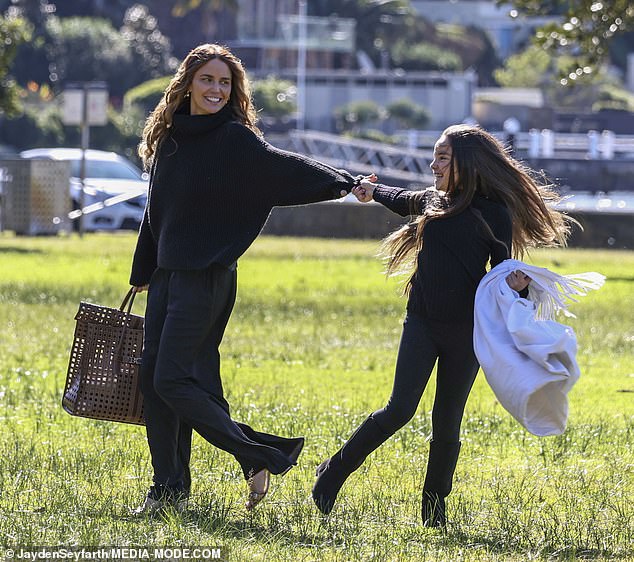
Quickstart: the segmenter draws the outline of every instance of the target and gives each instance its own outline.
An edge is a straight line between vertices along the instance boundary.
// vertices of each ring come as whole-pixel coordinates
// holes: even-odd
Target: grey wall
[[[306,236],[311,237],[380,239],[407,222],[405,218],[400,217],[378,204],[361,204],[337,202],[329,202],[297,207],[275,208],[265,226],[263,233],[273,235]],[[584,227],[583,232],[575,227],[569,245],[573,247],[602,248],[621,248],[634,249],[634,215],[600,213],[602,214],[572,214]]]

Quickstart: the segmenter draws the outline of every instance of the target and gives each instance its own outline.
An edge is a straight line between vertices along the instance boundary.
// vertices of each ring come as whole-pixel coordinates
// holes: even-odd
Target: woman
[[[358,181],[347,173],[292,153],[280,151],[265,142],[255,124],[256,113],[251,100],[249,83],[240,60],[221,45],[203,44],[192,50],[181,64],[145,126],[139,153],[145,165],[151,168],[151,183],[148,203],[135,250],[130,281],[138,293],[149,287],[141,374],[147,435],[154,473],[154,483],[138,512],[152,512],[171,504],[177,508],[185,507],[191,484],[189,469],[192,429],[214,445],[236,456],[248,483],[247,509],[252,509],[267,494],[270,474],[283,474],[295,464],[305,441],[301,438],[285,438],[259,432],[230,418],[229,406],[223,396],[218,349],[236,297],[236,262],[260,232],[273,206],[302,204],[336,198],[348,193]]]
[[[361,202],[376,201],[402,216],[418,215],[414,221],[387,237],[384,243],[388,273],[394,273],[412,261],[414,270],[406,286],[408,297],[407,310],[398,355],[392,394],[385,407],[371,414],[336,453],[317,468],[317,479],[313,488],[313,498],[318,508],[326,515],[332,510],[338,493],[348,476],[362,464],[367,456],[413,417],[437,360],[437,385],[432,414],[432,437],[422,497],[422,518],[425,526],[442,527],[446,525],[445,498],[449,495],[460,448],[459,434],[466,401],[479,367],[472,347],[475,291],[489,261],[492,267],[513,255],[520,257],[529,246],[565,244],[569,229],[565,217],[550,206],[557,198],[551,187],[539,185],[525,167],[511,157],[493,136],[476,127],[458,125],[447,128],[436,143],[431,168],[434,175],[434,187],[421,191],[410,191],[364,181],[352,191]],[[519,271],[508,276],[507,282],[516,292],[527,290],[529,279]]]

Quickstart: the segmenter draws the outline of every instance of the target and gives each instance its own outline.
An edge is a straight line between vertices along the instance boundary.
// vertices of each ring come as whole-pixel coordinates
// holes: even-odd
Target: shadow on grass
[[[235,509],[208,510],[202,507],[190,508],[182,513],[178,513],[173,510],[149,515],[135,515],[131,513],[111,513],[109,517],[128,522],[140,521],[185,524],[189,527],[193,526],[202,533],[242,540],[246,538],[268,544],[273,536],[278,541],[290,545],[306,547],[323,547],[325,538],[309,531],[307,527],[313,527],[314,521],[306,524],[303,530],[291,529],[290,526],[285,527],[267,519],[261,519],[257,514],[240,516]],[[327,540],[330,546],[344,545],[345,540],[329,536]],[[319,529],[325,523],[323,519]]]
[[[322,547],[325,539],[307,530],[299,530],[278,525],[274,522],[258,520],[257,516],[246,515],[242,517],[234,514],[222,515],[214,515],[203,509],[189,510],[187,515],[190,522],[194,523],[201,531],[210,533],[219,532],[233,539],[243,539],[247,537],[266,543],[270,542],[272,536],[284,543],[309,547]]]
[[[27,248],[8,246],[4,247],[0,245],[0,254],[12,254],[10,253],[19,254],[43,254],[45,253],[42,249]]]
[[[530,551],[534,555],[551,560],[565,561],[570,560],[593,560],[597,559],[626,560],[631,559],[631,553],[625,552],[613,552],[609,550],[593,548],[584,545],[561,547],[563,548],[547,547],[522,548],[519,544],[516,548],[504,541],[476,533],[471,533],[461,530],[449,531],[444,537],[443,542],[447,547],[460,545],[466,548],[472,548],[478,546],[483,546],[489,551],[498,555],[505,555],[514,556],[526,554]]]

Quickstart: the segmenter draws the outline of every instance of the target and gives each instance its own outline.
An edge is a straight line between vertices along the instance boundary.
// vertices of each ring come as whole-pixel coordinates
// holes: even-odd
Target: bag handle
[[[129,320],[133,303],[136,296],[135,287],[131,287],[125,296],[120,306],[119,310],[125,314],[126,316],[122,329],[119,340],[115,349],[114,355],[115,361],[121,361],[121,350],[126,332],[129,326]]]
[[[119,308],[120,312],[125,312],[129,315],[131,312],[132,307],[136,294],[135,287],[131,287],[125,296]],[[127,310],[124,310],[126,307],[127,304]]]

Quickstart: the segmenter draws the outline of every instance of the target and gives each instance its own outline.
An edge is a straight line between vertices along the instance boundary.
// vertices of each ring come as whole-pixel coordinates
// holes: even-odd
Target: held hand
[[[135,293],[140,293],[148,290],[149,285],[144,285],[142,286],[134,286],[133,289]]]
[[[522,272],[518,270],[511,273],[506,277],[506,281],[510,288],[518,292],[522,291],[527,287],[531,280],[531,278]]]
[[[359,201],[364,203],[368,202],[372,200],[375,187],[370,179],[364,178],[361,182],[357,187],[353,188],[352,192]],[[373,175],[369,177],[374,177],[376,182],[376,176]]]
[[[368,202],[373,198],[371,197],[368,199],[365,195],[365,189],[360,189],[360,184],[364,182],[376,182],[378,178],[374,173],[364,176],[360,175],[356,176],[357,181],[361,183],[351,190],[350,192],[356,196],[358,200],[362,202]]]

